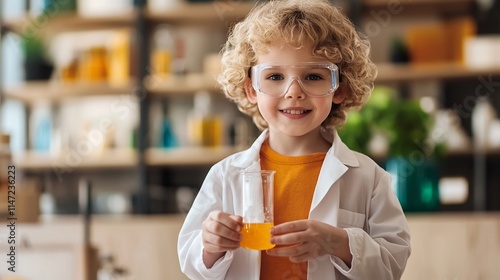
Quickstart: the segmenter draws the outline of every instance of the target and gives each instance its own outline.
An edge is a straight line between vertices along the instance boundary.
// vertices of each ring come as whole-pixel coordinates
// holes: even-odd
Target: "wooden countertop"
[[[500,212],[454,212],[450,213],[439,213],[411,214],[407,215],[411,233],[412,252],[402,279],[406,280],[437,279],[454,279],[459,280],[482,279],[497,279],[500,274],[500,218]],[[118,216],[108,215],[97,215],[92,217],[91,240],[99,249],[101,253],[113,254],[120,265],[126,267],[136,275],[147,276],[143,279],[166,279],[167,275],[175,274],[178,279],[185,279],[180,271],[177,256],[177,236],[185,216],[181,214],[174,215],[122,215]],[[38,224],[19,224],[18,235],[22,239],[29,239],[29,243],[36,246],[47,244],[81,244],[83,237],[83,219],[79,216],[59,216],[42,216]]]

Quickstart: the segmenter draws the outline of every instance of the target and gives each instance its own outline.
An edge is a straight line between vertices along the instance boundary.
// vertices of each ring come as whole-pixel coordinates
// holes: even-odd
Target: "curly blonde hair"
[[[324,0],[286,0],[282,1],[274,0],[255,7],[242,22],[237,23],[230,32],[228,39],[222,50],[222,72],[218,79],[220,85],[226,97],[236,103],[240,111],[252,117],[254,122],[259,129],[265,129],[268,125],[261,115],[256,104],[250,103],[245,94],[244,83],[248,76],[248,69],[256,64],[258,54],[265,53],[268,47],[278,40],[282,40],[289,45],[299,48],[306,42],[313,42],[313,54],[325,58],[338,66],[341,70],[342,80],[341,84],[347,91],[346,97],[342,103],[333,106],[328,118],[323,122],[324,126],[340,127],[345,123],[347,116],[347,111],[352,108],[358,109],[362,107],[369,97],[374,85],[374,80],[377,73],[376,67],[369,58],[370,45],[368,40],[361,38],[350,21],[340,10]]]

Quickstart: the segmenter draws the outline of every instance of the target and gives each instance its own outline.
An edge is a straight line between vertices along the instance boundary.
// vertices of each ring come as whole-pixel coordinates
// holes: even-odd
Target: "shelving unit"
[[[138,94],[131,91],[135,88],[145,88],[148,94],[146,98],[140,100],[140,118],[139,135],[146,135],[148,131],[148,116],[151,97],[172,97],[185,96],[201,90],[218,92],[215,77],[194,73],[184,76],[171,76],[167,77],[151,76],[147,72],[149,60],[149,48],[148,43],[151,28],[160,24],[167,23],[176,26],[196,26],[206,28],[228,28],[233,23],[243,18],[253,8],[254,3],[235,1],[216,1],[212,3],[187,4],[165,12],[148,11],[144,1],[135,1],[139,4],[131,13],[103,18],[87,18],[72,14],[58,15],[50,18],[42,24],[40,19],[26,17],[5,20],[2,24],[2,29],[20,33],[34,28],[49,35],[65,31],[98,30],[120,28],[134,28],[139,37],[135,40],[139,73],[125,85],[115,86],[105,83],[89,84],[85,83],[65,84],[54,82],[28,82],[12,88],[2,89],[4,97],[17,99],[29,105],[41,101],[58,103],[70,98],[105,95]],[[187,147],[166,149],[150,148],[145,137],[138,137],[138,150],[110,151],[98,157],[89,157],[73,169],[80,170],[118,168],[139,168],[140,178],[139,187],[145,196],[147,190],[149,168],[184,166],[209,165],[241,149],[233,147],[207,148],[191,148]],[[500,76],[500,68],[475,69],[452,63],[443,63],[432,65],[421,66],[406,64],[379,64],[376,83],[409,83],[417,81],[430,80],[472,79],[484,75]],[[412,0],[414,1],[399,1],[403,8],[402,13],[418,15],[432,10],[433,13],[448,15],[474,11],[475,0]],[[29,151],[14,159],[19,168],[34,171],[43,171],[50,170],[55,162],[64,162],[64,158],[45,155]],[[365,0],[359,2],[363,15],[389,8],[387,0]],[[147,202],[142,200],[139,213],[147,213]],[[499,151],[488,151],[496,155]]]
[[[105,82],[91,83],[71,83],[49,82],[28,82],[15,87],[5,89],[4,91],[5,97],[19,100],[27,104],[33,104],[40,101],[59,102],[67,99],[81,97],[107,95],[117,95],[130,93],[135,83],[131,81],[125,85],[115,86]]]
[[[2,29],[20,34],[36,31],[48,38],[61,32],[100,30],[122,28],[132,28],[136,34],[135,47],[136,67],[138,71],[137,76],[124,85],[114,86],[105,82],[93,83],[77,83],[71,84],[51,81],[45,82],[26,82],[15,87],[2,89],[4,97],[19,100],[28,105],[27,114],[31,113],[29,107],[39,102],[61,103],[69,99],[80,98],[89,96],[138,95],[143,93],[134,91],[146,89],[147,93],[146,98],[139,98],[139,122],[138,135],[147,135],[149,107],[153,96],[160,97],[190,95],[199,90],[218,92],[215,79],[201,74],[191,73],[185,76],[172,76],[168,77],[148,76],[150,30],[160,24],[167,23],[173,26],[193,26],[212,29],[226,29],[233,23],[243,18],[255,4],[247,2],[222,2],[186,4],[165,12],[148,11],[144,1],[136,1],[136,6],[132,12],[108,17],[83,17],[74,13],[61,14],[45,18],[24,16],[20,18],[10,18],[2,22]],[[21,169],[32,172],[48,172],[55,167],[67,167],[77,171],[136,168],[139,175],[139,196],[137,213],[148,213],[148,170],[152,167],[158,168],[182,166],[202,166],[210,165],[241,149],[233,147],[204,148],[200,147],[187,147],[163,149],[157,148],[150,148],[145,137],[137,137],[137,150],[107,150],[95,156],[84,157],[79,163],[66,163],[67,157],[40,153],[29,150],[14,157],[15,164]]]
[[[90,30],[109,29],[127,27],[133,28],[136,24],[136,18],[142,14],[149,23],[154,24],[169,23],[175,25],[198,25],[218,28],[227,27],[232,23],[242,19],[252,8],[255,4],[251,2],[243,2],[237,1],[229,2],[221,1],[219,2],[207,3],[183,4],[168,11],[150,11],[145,7],[141,8],[139,4],[133,11],[118,15],[113,15],[105,17],[84,17],[76,13],[68,13],[38,18],[27,15],[20,18],[7,18],[2,24],[4,28],[16,33],[21,34],[33,28],[39,31],[47,31],[49,34],[66,31],[75,31]]]
[[[445,109],[456,110],[454,105],[463,106],[468,101],[467,116],[460,115],[462,124],[465,129],[469,128],[474,104],[471,100],[477,100],[479,86],[492,78],[494,82],[500,75],[500,66],[477,68],[464,66],[465,64],[449,62],[450,63],[420,64],[379,64],[376,84],[386,84],[400,88],[403,97],[409,97],[409,93],[422,93],[428,85],[435,86],[437,81],[446,93],[436,96],[437,100],[445,105]],[[368,19],[378,23],[382,26],[392,20],[399,21],[403,26],[406,19],[410,22],[425,22],[425,18],[432,22],[441,19],[457,19],[466,16],[479,19],[481,15],[486,16],[485,12],[481,14],[479,10],[480,2],[472,0],[423,0],[401,1],[363,0],[362,12]],[[469,150],[450,153],[442,163],[442,172],[448,176],[459,176],[467,178],[469,185],[469,201],[463,205],[452,205],[449,209],[485,211],[492,205],[489,201],[495,201],[494,207],[498,210],[498,199],[490,199],[487,195],[495,193],[498,177],[494,172],[489,171],[487,163],[496,162],[498,154],[498,149],[488,149],[479,151],[470,146]],[[465,88],[458,88],[459,86],[450,87],[450,82],[457,83]],[[498,101],[496,93],[490,92],[493,99]],[[412,90],[421,85],[420,90]],[[395,29],[388,28],[395,34]]]
[[[376,83],[398,83],[415,82],[425,80],[446,80],[468,78],[475,78],[481,76],[487,76],[491,75],[496,76],[500,76],[500,66],[488,68],[471,68],[459,63],[441,63],[437,64],[424,64],[420,65],[416,64],[377,64],[378,72]]]

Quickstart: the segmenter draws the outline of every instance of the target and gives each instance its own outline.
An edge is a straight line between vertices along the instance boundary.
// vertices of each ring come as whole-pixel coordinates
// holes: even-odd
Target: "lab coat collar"
[[[256,169],[256,170],[260,169],[260,150],[262,145],[268,136],[268,129],[265,129],[260,135],[254,142],[249,149],[241,153],[235,155],[235,159],[231,164],[237,168],[249,170],[250,169]]]
[[[322,127],[321,132],[322,137],[333,145],[326,154],[332,156],[345,165],[352,167],[358,167],[359,163],[353,151],[348,148],[341,140],[336,130]],[[242,169],[258,169],[256,165],[259,164],[260,150],[262,145],[268,136],[268,128],[262,132],[249,149],[242,153],[238,154],[233,162],[233,166]]]
[[[323,138],[332,144],[325,157],[317,182],[313,196],[309,217],[314,218],[318,215],[322,215],[325,220],[329,220],[332,225],[336,226],[339,206],[340,188],[340,184],[335,184],[349,168],[356,168],[360,166],[359,162],[354,152],[347,147],[341,140],[336,130],[332,129],[322,128],[321,134]],[[262,145],[268,136],[268,131],[266,128],[254,142],[249,149],[236,155],[232,165],[241,170],[260,170],[260,150]],[[319,205],[324,199],[328,199],[329,211],[321,211]],[[331,195],[327,196],[330,191]]]
[[[343,143],[336,130],[322,127],[321,130],[321,134],[323,138],[332,144],[332,146],[328,152],[328,153],[332,155],[345,165],[352,167],[359,167],[359,162],[355,155],[353,151],[351,150]]]

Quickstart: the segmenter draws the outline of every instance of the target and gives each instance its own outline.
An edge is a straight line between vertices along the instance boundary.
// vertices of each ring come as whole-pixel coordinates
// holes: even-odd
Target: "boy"
[[[404,213],[391,189],[390,176],[368,157],[350,150],[344,145],[335,130],[345,122],[348,109],[361,107],[370,95],[376,73],[375,65],[369,60],[369,44],[358,35],[348,19],[326,1],[309,0],[303,1],[271,1],[257,7],[245,19],[234,27],[223,50],[223,70],[219,81],[227,97],[235,102],[241,111],[253,117],[254,122],[263,132],[248,150],[233,155],[214,165],[209,172],[180,232],[178,248],[182,271],[192,279],[400,279],[410,253],[410,236]],[[274,226],[271,230],[271,242],[277,247],[261,252],[240,248],[242,220],[242,197],[240,171],[250,169],[275,170]]]

